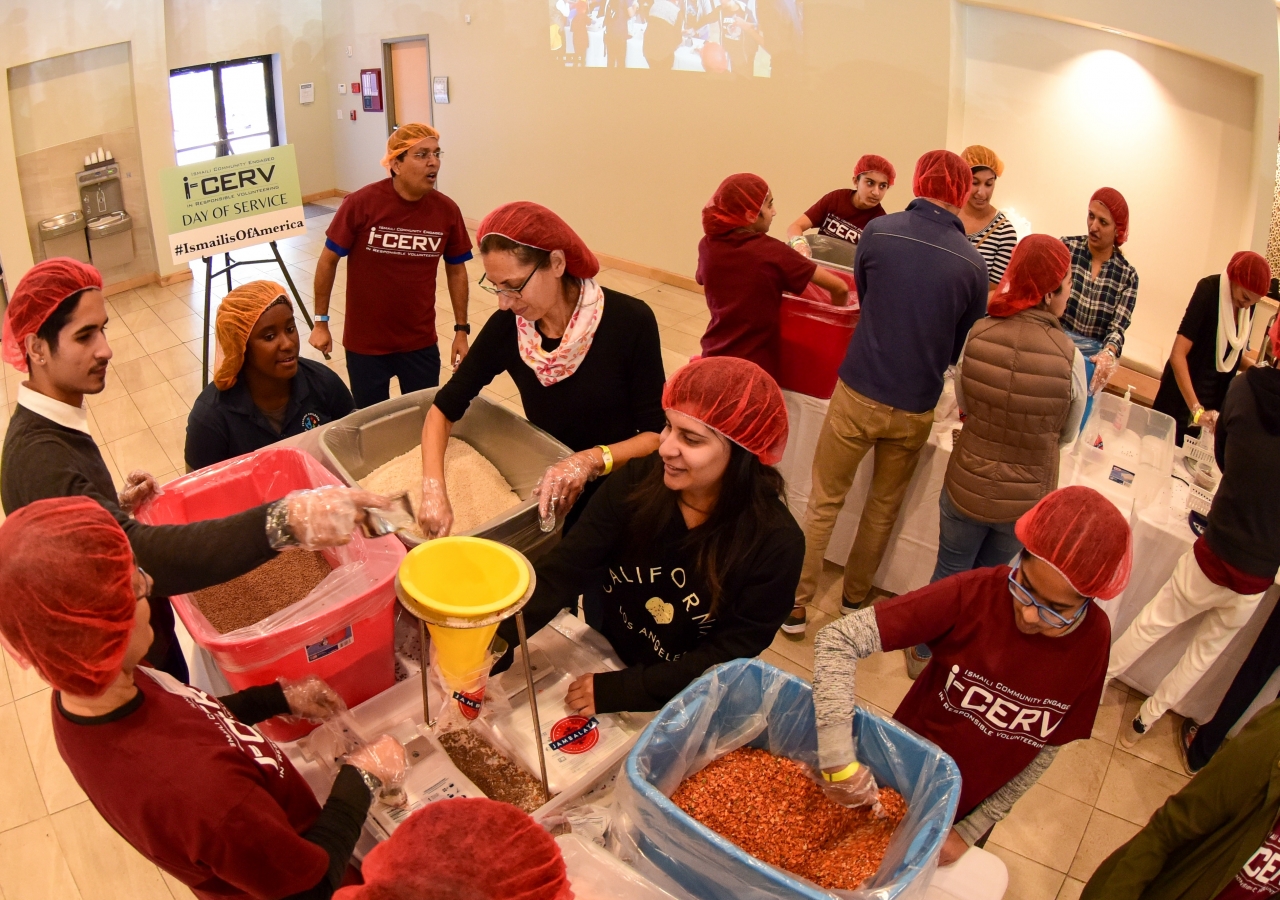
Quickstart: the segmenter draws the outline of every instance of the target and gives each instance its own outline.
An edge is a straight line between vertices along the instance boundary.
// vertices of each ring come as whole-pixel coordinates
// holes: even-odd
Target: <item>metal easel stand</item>
[[[238,266],[276,262],[288,287],[309,328],[314,328],[314,322],[302,299],[287,267],[280,254],[276,241],[268,242],[274,258],[233,261],[230,252],[224,254],[224,266],[215,271],[213,257],[209,256],[201,257],[206,266],[202,345],[202,387],[208,385],[209,353],[209,329],[211,310],[212,286],[214,278],[225,274],[228,293],[233,289],[231,271]],[[330,354],[324,353],[325,359],[331,359]]]

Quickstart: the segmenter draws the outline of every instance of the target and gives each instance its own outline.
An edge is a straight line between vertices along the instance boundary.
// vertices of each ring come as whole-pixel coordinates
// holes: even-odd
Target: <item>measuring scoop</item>
[[[364,519],[359,523],[365,537],[376,538],[416,528],[417,523],[406,491],[388,497],[389,505],[384,509],[366,507]]]

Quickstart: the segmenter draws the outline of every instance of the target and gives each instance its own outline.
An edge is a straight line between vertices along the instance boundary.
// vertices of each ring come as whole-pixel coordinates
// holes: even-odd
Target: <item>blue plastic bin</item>
[[[962,783],[955,762],[932,743],[901,726],[857,709],[858,758],[872,769],[879,783],[897,789],[908,802],[908,813],[892,839],[879,872],[856,891],[830,891],[760,861],[685,814],[668,799],[684,779],[730,751],[748,745],[816,767],[818,758],[811,684],[757,659],[732,661],[710,670],[678,695],[650,722],[627,758],[618,789],[620,851],[643,871],[660,874],[688,895],[709,900],[828,900],[832,897],[895,900],[923,897],[955,814]]]

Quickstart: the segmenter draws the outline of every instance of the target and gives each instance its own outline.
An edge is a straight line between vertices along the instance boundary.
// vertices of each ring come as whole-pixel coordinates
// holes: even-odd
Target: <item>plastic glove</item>
[[[127,513],[131,514],[152,497],[159,495],[162,491],[156,479],[148,472],[141,470],[134,470],[126,477],[124,486],[118,493],[118,501],[121,508]]]
[[[533,493],[539,498],[539,515],[544,518],[549,514],[551,499],[555,499],[555,509],[566,512],[577,500],[586,484],[597,477],[602,470],[601,464],[597,463],[592,450],[576,453],[550,466],[544,473]]]
[[[291,713],[296,716],[314,721],[323,721],[333,716],[347,711],[347,706],[341,697],[325,682],[313,673],[296,680],[283,678],[276,679],[281,686]]]
[[[424,536],[429,539],[447,536],[452,528],[454,517],[445,486],[442,481],[433,477],[424,477],[422,484],[422,499],[418,512],[417,519]]]
[[[302,549],[313,550],[347,544],[366,507],[386,508],[389,501],[379,495],[362,490],[338,487],[324,487],[292,492],[285,497],[287,515],[286,522],[288,530]]]
[[[878,795],[879,788],[871,771],[866,765],[858,764],[857,770],[842,781],[828,781],[819,774],[818,783],[826,796],[834,802],[846,807],[877,806],[879,802]]]
[[[1217,422],[1219,418],[1219,412],[1215,410],[1205,410],[1201,415],[1200,423],[1199,424],[1201,428],[1211,432],[1215,431]]]
[[[797,253],[807,258],[812,258],[812,252],[807,241],[803,240],[799,240],[789,244]]]
[[[1105,388],[1118,366],[1118,361],[1115,353],[1109,345],[1091,359],[1096,367],[1092,377],[1089,389],[1089,395],[1095,395]]]
[[[404,797],[403,787],[407,772],[407,760],[404,748],[394,737],[385,734],[375,740],[357,749],[346,757],[345,762],[374,776],[382,782],[379,798],[389,802],[396,802]]]

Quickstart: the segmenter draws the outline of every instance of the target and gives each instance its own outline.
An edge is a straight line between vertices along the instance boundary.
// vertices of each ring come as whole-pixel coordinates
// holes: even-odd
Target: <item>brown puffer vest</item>
[[[968,335],[961,371],[961,386],[967,418],[949,462],[944,486],[957,511],[979,522],[998,523],[1014,521],[1058,485],[1059,436],[1069,414],[1074,347],[1055,316],[1043,309],[1033,308],[1007,318],[985,318],[975,324]]]

